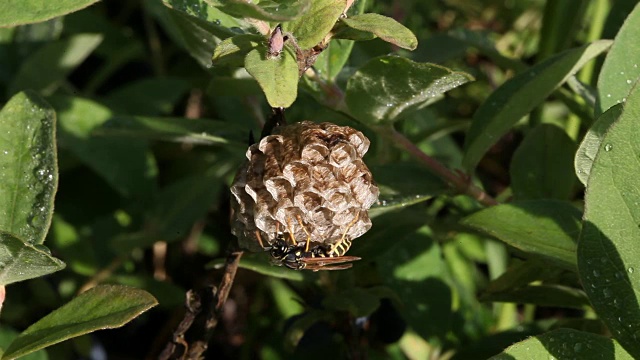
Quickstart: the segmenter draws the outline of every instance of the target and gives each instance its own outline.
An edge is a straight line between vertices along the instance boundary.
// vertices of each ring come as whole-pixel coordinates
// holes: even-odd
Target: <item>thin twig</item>
[[[206,287],[197,293],[192,290],[188,291],[185,303],[186,311],[182,320],[174,332],[170,341],[166,344],[164,349],[158,358],[159,360],[178,359],[203,359],[214,330],[221,316],[238,268],[239,262],[243,252],[235,249],[230,251],[225,263],[223,275],[218,288],[212,287]],[[193,335],[188,342],[184,336],[194,323],[203,324],[203,328],[193,328]]]
[[[188,348],[188,344],[184,338],[186,331],[190,328],[197,316],[201,313],[202,303],[199,295],[191,290],[189,290],[186,295],[185,305],[186,309],[185,315],[173,334],[172,340],[168,342],[165,348],[160,355],[158,359],[167,360],[174,356],[179,344],[186,350]]]
[[[436,175],[445,181],[459,193],[466,194],[477,200],[485,206],[492,206],[500,204],[495,199],[473,184],[468,176],[458,171],[452,171],[436,160],[425,153],[406,137],[397,131],[391,126],[370,126],[376,133],[391,140],[394,145],[406,151],[420,161]],[[318,83],[320,88],[324,91],[327,99],[325,105],[358,122],[348,111],[346,104],[344,100],[345,94],[336,84],[323,82],[314,72],[310,78]]]
[[[203,359],[214,330],[218,323],[223,311],[223,309],[231,289],[243,251],[235,250],[230,253],[227,257],[224,269],[224,273],[218,289],[213,291],[213,301],[204,305],[207,311],[201,314],[206,314],[204,330],[196,339],[192,341],[184,359],[195,360],[199,360]],[[215,304],[215,306],[210,305]]]
[[[444,180],[458,192],[469,195],[481,203],[486,206],[494,206],[499,204],[496,200],[478,187],[471,183],[469,177],[459,172],[455,172],[449,169],[433,158],[426,154],[402,134],[391,127],[378,130],[377,133],[390,139],[397,146],[405,150],[429,168],[435,174]]]

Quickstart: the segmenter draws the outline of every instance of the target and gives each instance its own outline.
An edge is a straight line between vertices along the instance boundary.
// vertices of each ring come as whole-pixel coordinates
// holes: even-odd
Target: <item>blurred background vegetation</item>
[[[182,315],[185,291],[219,281],[220,271],[215,269],[233,238],[229,226],[229,184],[244,158],[250,131],[257,135],[271,111],[258,85],[241,70],[210,65],[217,38],[207,35],[198,38],[180,16],[157,0],[110,0],[43,23],[0,29],[0,88],[4,101],[21,89],[32,88],[44,95],[57,111],[60,178],[51,230],[46,241],[54,255],[68,263],[65,271],[10,286],[1,316],[3,333],[19,331],[67,301],[78,292],[99,283],[119,283],[146,289],[159,299],[159,305],[123,328],[94,333],[47,348],[50,359],[92,358],[139,359],[158,356]],[[536,296],[527,294],[501,300],[485,297],[489,282],[520,262],[505,245],[461,226],[457,221],[481,207],[472,199],[450,193],[444,183],[376,133],[322,105],[302,86],[295,104],[286,111],[287,121],[328,121],[357,128],[369,136],[373,144],[366,159],[382,191],[381,203],[372,210],[373,229],[355,241],[349,254],[364,258],[352,270],[337,272],[296,272],[270,267],[266,254],[246,254],[207,355],[213,359],[351,358],[394,359],[481,359],[498,353],[512,343],[561,325],[601,333],[604,326],[594,318],[584,294],[576,290],[575,301],[566,306],[517,305]],[[396,53],[418,62],[432,62],[472,74],[477,80],[449,92],[444,99],[401,120],[395,126],[425,152],[451,168],[461,168],[463,135],[475,110],[494,89],[517,72],[557,52],[600,38],[612,38],[637,1],[576,0],[559,2],[500,0],[369,0],[366,10],[390,16],[414,31],[420,44],[412,53],[378,40],[356,42],[347,62],[335,81],[341,88],[353,72],[375,56]],[[509,199],[509,162],[528,125],[524,121],[494,146],[478,167],[478,179],[489,194]],[[568,124],[574,115],[561,99],[552,97],[535,116],[542,122]],[[224,26],[229,17],[201,3],[184,0],[184,10]],[[539,267],[553,283],[579,289],[576,273]],[[194,119],[188,131],[172,126],[167,117]],[[581,72],[580,80],[593,86],[596,62]],[[170,141],[157,141],[158,129]]]

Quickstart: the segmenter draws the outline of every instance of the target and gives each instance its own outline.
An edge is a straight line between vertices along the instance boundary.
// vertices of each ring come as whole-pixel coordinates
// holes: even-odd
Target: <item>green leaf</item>
[[[373,13],[367,13],[353,16],[339,20],[349,27],[357,30],[371,33],[385,41],[405,49],[414,50],[418,46],[418,41],[414,34],[407,28],[392,18]]]
[[[261,1],[256,4],[242,0],[204,0],[211,5],[232,16],[243,18],[242,17],[268,21],[287,21],[295,19],[307,11],[311,5],[311,0],[306,0],[266,1]]]
[[[303,50],[311,48],[320,43],[331,30],[346,7],[346,0],[313,0],[309,9],[303,15],[292,21],[283,24],[283,30],[292,34],[297,42],[298,46]]]
[[[12,94],[25,89],[31,89],[49,94],[53,92],[55,86],[61,81],[65,79],[68,74],[85,60],[102,41],[102,36],[94,34],[83,34],[76,35],[67,39],[48,43],[36,51],[22,63],[9,88],[9,93]]]
[[[142,197],[149,196],[155,190],[155,161],[149,151],[147,142],[139,139],[95,137],[92,132],[102,126],[112,115],[111,111],[107,108],[90,100],[74,97],[56,96],[49,99],[58,111],[59,119],[58,133],[60,146],[69,150],[89,167],[104,178],[112,187],[125,197],[136,196]]]
[[[637,279],[640,273],[640,249],[637,245],[640,234],[640,186],[638,154],[640,154],[640,144],[637,140],[637,132],[640,125],[640,87],[636,86],[630,94],[618,121],[613,124],[602,140],[600,147],[592,166],[586,189],[583,228],[580,238],[578,250],[578,263],[579,273],[586,292],[599,316],[604,321],[618,341],[634,356],[640,357],[640,300],[640,284]]]
[[[6,326],[0,327],[0,349],[6,349],[10,344],[19,334],[18,332],[10,328]],[[36,352],[32,353],[21,358],[21,360],[49,360],[49,357],[44,349]]]
[[[590,360],[603,359],[630,360],[634,359],[614,340],[595,334],[569,329],[558,329],[544,334],[533,337],[515,344],[511,346],[501,353],[490,358],[490,360],[537,359],[573,359]]]
[[[186,235],[195,222],[203,218],[212,205],[216,203],[220,190],[220,179],[210,174],[192,174],[192,176],[181,179],[170,184],[159,192],[151,208],[148,212],[148,219],[143,233],[124,234],[112,240],[113,247],[122,252],[129,251],[134,248],[150,246],[160,238],[166,241],[174,241]]]
[[[80,10],[97,2],[99,0],[61,0],[52,2],[47,0],[4,0],[0,6],[0,27],[11,27],[26,24],[45,21],[56,17],[65,15]]]
[[[487,98],[474,115],[473,120],[465,141],[465,154],[462,165],[469,171],[473,170],[489,148],[499,141],[501,136],[508,132],[510,128],[542,102],[556,89],[566,81],[590,60],[608,49],[611,44],[610,40],[601,40],[577,48],[565,51],[542,62],[517,75],[503,84]]]
[[[553,269],[543,262],[536,260],[526,260],[528,261],[517,262],[513,262],[505,272],[497,278],[491,281],[485,288],[485,292],[489,294],[506,292],[516,288],[520,288],[526,286],[532,282],[539,280],[544,280],[563,270]]]
[[[31,244],[42,244],[49,228],[53,212],[54,199],[58,183],[58,174],[56,140],[56,117],[53,108],[39,96],[31,91],[17,93],[9,100],[0,113],[0,202],[2,206],[0,213],[0,229],[9,232]]]
[[[358,70],[348,81],[346,95],[346,102],[352,115],[359,120],[369,124],[391,123],[435,101],[444,93],[473,79],[471,75],[461,72],[455,72],[449,69],[438,65],[426,63],[417,63],[405,58],[394,56],[383,56],[371,60]]]
[[[143,115],[152,116],[171,113],[175,105],[185,94],[189,89],[189,83],[183,79],[175,77],[159,77],[157,78],[149,78],[132,82],[110,93],[106,100],[107,103],[112,104],[111,108],[118,112],[128,113],[134,115]]]
[[[266,280],[268,286],[271,291],[272,296],[279,313],[284,319],[288,319],[292,317],[303,313],[305,309],[303,302],[293,288],[285,282],[274,278],[271,278]]]
[[[584,309],[590,305],[588,299],[583,291],[570,287],[558,285],[543,285],[527,286],[519,288],[506,290],[507,291],[486,293],[481,296],[481,301],[504,302],[522,304],[531,304],[539,306]]]
[[[588,0],[580,0],[571,2],[546,2],[543,15],[537,56],[538,59],[544,59],[557,52],[566,49],[570,47],[574,40],[577,32],[581,30],[582,23],[587,6]],[[566,15],[571,14],[571,16]]]
[[[186,13],[163,6],[156,6],[151,9],[162,23],[170,36],[174,41],[183,48],[203,67],[207,68],[211,67],[211,57],[218,41],[238,34],[220,25],[212,23],[200,18],[188,15]]]
[[[122,326],[157,304],[157,300],[145,291],[124,286],[112,285],[101,285],[83,293],[29,327],[8,347],[1,360],[15,359],[19,357],[68,339],[93,332],[97,330],[115,328]]]
[[[35,278],[49,274],[63,269],[65,265],[62,261],[51,256],[49,249],[42,245],[35,245],[24,242],[10,233],[0,231],[0,286],[2,286],[21,281]]]
[[[529,254],[542,257],[563,268],[575,271],[576,267],[576,240],[580,231],[580,222],[581,214],[579,210],[569,203],[555,200],[531,200],[496,206],[482,210],[462,220],[462,224],[475,228]]]
[[[241,34],[225,39],[217,45],[214,51],[212,59],[213,64],[217,66],[221,65],[242,66],[246,56],[250,51],[256,49],[261,44],[267,42],[264,36],[249,34]]]
[[[388,250],[383,256],[379,257],[378,267],[387,285],[392,288],[401,300],[403,305],[399,309],[405,320],[425,340],[442,338],[450,331],[452,316],[452,296],[451,289],[444,280],[447,270],[440,246],[431,237],[425,226],[420,231],[407,238],[390,237],[386,239],[388,247],[391,239],[401,239],[401,246],[396,246]]]
[[[229,30],[233,28],[249,31],[252,27],[248,21],[229,15],[217,8],[211,5],[215,0],[163,0],[161,1],[147,1],[144,4],[155,9],[156,6],[163,7],[165,6],[178,11],[182,13],[219,26],[218,31],[232,32]],[[228,36],[224,36],[220,38],[225,38]]]
[[[576,153],[574,163],[576,174],[579,180],[586,186],[596,154],[601,144],[602,140],[610,126],[617,120],[622,112],[623,106],[621,103],[613,106],[603,113],[593,124],[584,137]]]
[[[539,199],[554,199],[565,200],[571,197],[575,179],[573,167],[573,159],[576,149],[576,143],[567,135],[565,131],[554,125],[548,124],[540,124],[528,134],[513,156],[510,168],[514,198],[518,200]]]
[[[598,91],[599,95],[596,109],[597,115],[602,113],[614,105],[618,103],[624,102],[631,89],[640,77],[640,45],[637,40],[640,36],[640,4],[638,4],[628,16],[615,38],[614,42],[602,66],[598,79]]]
[[[298,65],[295,57],[290,51],[284,50],[279,57],[270,59],[266,58],[267,50],[265,46],[261,46],[249,52],[245,59],[245,66],[247,71],[256,79],[266,96],[267,100],[271,107],[289,107],[295,100],[297,96],[298,78]]]
[[[314,67],[320,76],[328,80],[333,82],[340,72],[348,60],[355,42],[348,40],[332,40],[329,45],[317,58]]]
[[[93,135],[114,136],[128,136],[136,138],[143,138],[170,141],[183,143],[204,144],[208,145],[225,144],[246,148],[246,130],[225,122],[207,119],[194,119],[165,117],[113,116],[102,126],[93,131]]]

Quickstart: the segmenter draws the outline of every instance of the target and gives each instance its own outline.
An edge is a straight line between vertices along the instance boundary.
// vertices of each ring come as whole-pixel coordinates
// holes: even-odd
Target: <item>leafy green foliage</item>
[[[44,0],[8,0],[3,2],[0,8],[0,27],[15,26],[25,24],[40,22],[77,11],[91,5],[98,0],[62,0],[54,3]]]
[[[269,103],[273,107],[289,107],[295,100],[297,96],[298,68],[296,60],[293,54],[286,50],[282,52],[278,58],[269,58],[266,56],[267,50],[265,46],[260,46],[255,49],[250,51],[245,58],[245,66],[247,71],[257,80],[265,94]]]
[[[551,356],[557,359],[561,359],[577,357],[583,359],[596,359],[606,356],[617,359],[633,359],[617,342],[605,337],[579,331],[566,329],[560,329],[521,342],[510,347],[502,353],[491,358],[491,360],[501,360],[516,359],[524,357],[542,358]]]
[[[92,332],[96,330],[120,327],[157,304],[157,300],[144,291],[121,286],[100,286],[87,291],[55,311],[51,313],[32,325],[15,339],[3,354],[2,359],[14,359],[75,336]]]
[[[377,14],[362,14],[347,18],[341,19],[341,22],[350,28],[361,31],[368,32],[388,42],[403,48],[411,50],[415,50],[418,44],[418,40],[412,32],[394,19]]]
[[[580,212],[570,204],[558,201],[542,200],[532,200],[496,206],[480,211],[464,219],[463,224],[473,227],[488,233],[514,247],[523,250],[529,254],[546,257],[560,266],[570,269],[575,269],[576,263],[575,253],[577,236],[580,232]]]
[[[27,357],[65,359],[90,358],[92,351],[103,350],[109,358],[156,358],[178,324],[188,290],[220,288],[221,268],[237,241],[230,232],[229,187],[251,144],[258,139],[276,108],[284,108],[286,122],[327,121],[356,128],[371,140],[365,160],[381,192],[369,213],[373,228],[353,242],[347,255],[360,257],[349,270],[320,272],[298,271],[271,265],[269,252],[243,253],[231,292],[204,358],[346,358],[399,359],[628,358],[640,356],[637,245],[637,129],[640,116],[637,62],[638,1],[510,2],[476,0],[439,2],[343,0],[149,0],[120,3],[64,0],[53,9],[49,3],[4,1],[0,17],[0,200],[0,297],[4,296],[0,342],[5,358]],[[203,330],[198,319],[184,338],[187,344]],[[96,330],[120,326],[136,318],[128,327],[82,336]],[[282,39],[269,40],[278,24],[283,30]],[[157,309],[137,317],[158,302]]]
[[[640,34],[640,5],[637,5],[627,18],[617,34],[609,54],[604,63],[598,78],[598,105],[596,110],[599,114],[604,112],[616,104],[624,102],[633,86],[640,78],[640,65],[638,59],[640,56],[640,46],[636,40]]]
[[[514,196],[517,200],[538,199],[569,199],[572,194],[575,179],[573,166],[573,155],[576,151],[576,145],[563,130],[556,126],[548,124],[541,124],[531,131],[514,154],[511,164],[511,177]]]
[[[208,0],[207,2],[224,12],[230,15],[241,18],[245,17],[269,21],[288,21],[296,18],[305,13],[309,9],[311,2],[310,0],[293,1],[293,0],[277,2],[265,1],[255,4],[239,0]]]
[[[22,90],[29,89],[46,92],[52,92],[51,87],[56,85],[67,76],[69,72],[80,64],[98,46],[101,41],[101,36],[90,34],[84,34],[65,40],[50,43],[41,48],[23,63],[22,63],[9,88],[9,93],[12,94]],[[60,59],[61,61],[52,61],[49,59]]]
[[[640,149],[638,144],[634,139],[640,120],[640,90],[637,86],[630,93],[622,113],[603,138],[591,169],[585,197],[585,212],[578,250],[578,264],[580,275],[593,306],[621,344],[635,357],[640,356],[640,347],[636,339],[639,333],[640,305],[636,295],[640,290],[635,279],[638,266],[638,250],[635,243],[640,233],[638,226],[638,217],[640,213],[640,204],[638,200],[640,185],[636,175],[639,169],[637,160]]]
[[[39,96],[32,92],[18,93],[8,101],[0,113],[0,151],[0,202],[4,204],[0,219],[0,229],[13,234],[29,244],[42,244],[49,227],[53,211],[53,205],[58,179],[55,134],[56,120],[55,111]]]
[[[473,79],[469,74],[459,72],[455,72],[437,65],[416,63],[408,59],[394,56],[384,56],[370,61],[358,70],[349,80],[347,87],[346,101],[350,111],[357,119],[368,124],[392,123],[438,99],[442,94]]]
[[[583,185],[586,185],[597,153],[600,147],[602,140],[610,126],[618,119],[622,111],[622,105],[618,104],[613,106],[599,117],[586,134],[575,156],[575,163],[576,173]]]
[[[339,17],[346,8],[346,0],[313,0],[311,4],[310,8],[301,16],[290,22],[283,24],[283,30],[292,34],[301,49],[308,49],[320,43],[325,37],[328,32],[332,29]]]
[[[61,261],[51,256],[49,249],[42,245],[35,245],[24,241],[7,232],[0,231],[0,285],[5,285],[38,277],[46,275],[63,269],[66,265]]]
[[[465,141],[465,152],[464,165],[467,170],[472,170],[489,148],[493,145],[518,121],[538,105],[571,76],[577,72],[585,63],[606,50],[611,46],[611,42],[602,40],[578,48],[565,51],[543,62],[512,78],[491,94],[476,112],[468,135]]]

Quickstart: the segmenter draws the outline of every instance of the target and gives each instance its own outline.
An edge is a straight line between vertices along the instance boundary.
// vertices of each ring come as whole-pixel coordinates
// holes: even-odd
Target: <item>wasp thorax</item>
[[[361,159],[369,148],[369,140],[360,132],[352,128],[328,123],[318,124],[306,121],[277,128],[258,143],[250,146],[246,154],[248,160],[238,172],[231,188],[233,209],[232,232],[238,237],[240,247],[250,251],[262,251],[280,246],[283,261],[287,261],[296,256],[317,255],[342,256],[353,240],[368,231],[372,225],[367,212],[378,196],[378,190],[367,167]]]

